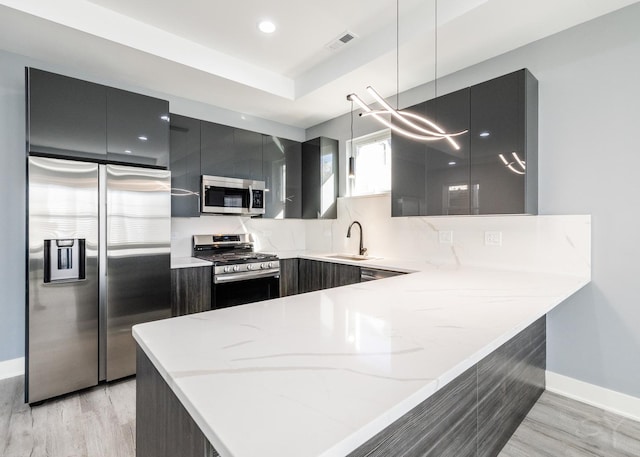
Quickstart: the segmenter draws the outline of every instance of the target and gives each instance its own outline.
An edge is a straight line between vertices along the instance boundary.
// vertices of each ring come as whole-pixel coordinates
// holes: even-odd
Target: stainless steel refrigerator
[[[28,288],[25,399],[31,403],[130,375],[135,373],[135,344],[131,334],[131,326],[138,323],[170,317],[170,171],[163,170],[36,157],[28,157]]]

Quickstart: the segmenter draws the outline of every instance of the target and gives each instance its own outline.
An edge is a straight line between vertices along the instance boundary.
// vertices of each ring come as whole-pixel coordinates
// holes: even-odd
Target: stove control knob
[[[231,267],[229,266],[225,266],[223,270],[226,274],[227,273],[231,271]]]
[[[260,266],[261,269],[266,269],[267,267],[268,266],[264,263],[261,263]]]
[[[247,270],[253,270],[255,266],[252,264],[248,264],[247,266]]]
[[[268,263],[268,268],[273,268],[273,263],[271,262]]]
[[[233,270],[234,272],[238,272],[240,269],[241,268],[237,265],[235,265],[234,267],[233,265]]]

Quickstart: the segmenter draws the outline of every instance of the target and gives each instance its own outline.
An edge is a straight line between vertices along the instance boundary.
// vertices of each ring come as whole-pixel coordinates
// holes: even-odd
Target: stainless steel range
[[[212,293],[212,301],[211,308],[216,309],[279,297],[279,284],[280,270],[278,256],[271,254],[254,252],[254,243],[250,234],[224,234],[220,235],[193,235],[193,257],[213,262]]]

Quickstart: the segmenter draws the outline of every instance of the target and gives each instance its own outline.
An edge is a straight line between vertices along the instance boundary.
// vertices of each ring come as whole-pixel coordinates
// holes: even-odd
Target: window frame
[[[391,129],[387,128],[364,135],[346,141],[346,158],[345,163],[347,164],[346,171],[346,197],[363,197],[379,195],[387,195],[391,193],[391,182],[389,183],[390,188],[387,190],[363,194],[354,195],[354,180],[349,177],[349,159],[351,158],[356,147],[383,141],[388,139],[390,149],[389,154],[389,170],[391,167],[391,155],[393,151],[391,147]],[[356,174],[358,173],[357,158],[356,159]]]

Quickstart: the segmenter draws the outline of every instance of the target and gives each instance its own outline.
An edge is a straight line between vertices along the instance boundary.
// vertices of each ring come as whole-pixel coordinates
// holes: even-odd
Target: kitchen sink
[[[366,260],[381,259],[378,257],[374,257],[362,255],[350,254],[337,254],[333,255],[330,255],[326,257],[331,258],[347,260],[362,261]]]

